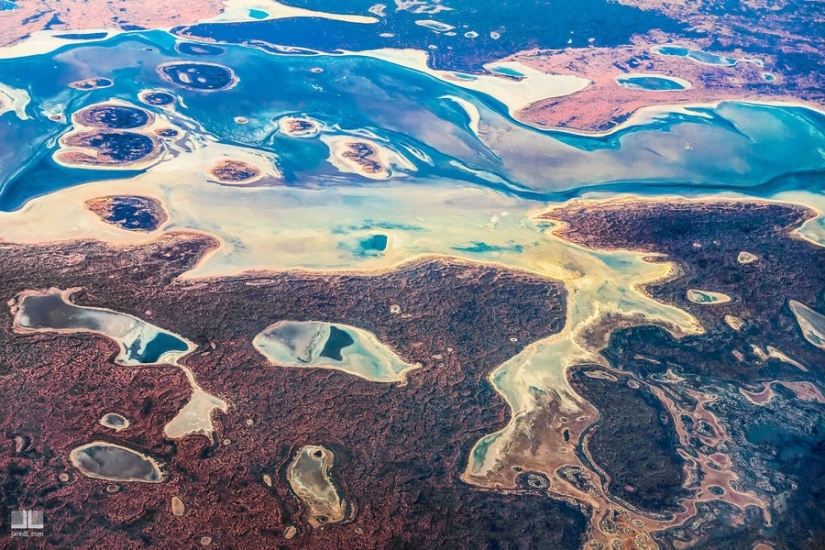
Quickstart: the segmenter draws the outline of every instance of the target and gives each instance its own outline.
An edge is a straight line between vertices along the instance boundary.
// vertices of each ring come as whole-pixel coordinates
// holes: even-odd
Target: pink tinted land
[[[186,2],[169,2],[154,0],[119,2],[108,0],[104,2],[89,2],[85,0],[14,0],[19,9],[0,12],[0,47],[16,43],[34,32],[45,30],[47,26],[54,31],[80,32],[84,30],[105,28],[118,29],[126,27],[156,28],[192,24],[203,19],[216,16],[222,12],[223,6],[221,0],[190,0]]]

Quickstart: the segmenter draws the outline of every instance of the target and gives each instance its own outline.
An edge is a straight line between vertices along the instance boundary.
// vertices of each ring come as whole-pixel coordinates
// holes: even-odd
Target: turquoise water
[[[350,373],[372,381],[381,382],[403,381],[405,371],[418,367],[405,363],[389,348],[378,340],[372,333],[349,325],[335,325],[319,322],[279,321],[254,337],[253,342],[256,349],[275,365],[292,368],[326,368]]]
[[[186,352],[189,348],[189,344],[176,336],[132,316],[112,311],[75,305],[71,302],[57,289],[41,293],[35,293],[22,298],[17,321],[25,328],[38,331],[65,330],[81,332],[91,331],[102,334],[118,342],[122,347],[120,358],[124,364],[154,364],[161,360],[164,355],[170,352]]]
[[[710,65],[727,66],[732,66],[737,64],[738,60],[723,56],[698,50],[677,46],[662,46],[655,50],[657,54],[665,56],[678,57],[683,57],[691,60],[697,63]]]
[[[514,69],[507,67],[496,67],[492,69],[491,68],[491,72],[503,75],[512,77],[521,78],[525,76],[524,74]]]
[[[265,19],[268,15],[268,13],[264,11],[255,9],[251,9],[250,11],[249,9],[249,16],[254,19],[259,19],[257,20]]]
[[[160,332],[152,340],[147,343],[143,352],[139,353],[140,342],[136,341],[128,350],[130,358],[142,364],[152,364],[157,362],[165,353],[172,351],[186,351],[189,347],[184,341],[170,334]]]
[[[416,167],[403,182],[410,185],[476,186],[536,201],[561,200],[595,189],[656,193],[663,189],[748,189],[755,194],[763,193],[766,185],[788,175],[825,169],[825,125],[822,114],[800,107],[725,102],[716,107],[693,107],[658,115],[605,136],[583,136],[561,131],[536,130],[510,118],[507,108],[494,98],[385,61],[353,55],[277,55],[246,47],[229,45],[207,60],[233,69],[240,81],[230,90],[206,93],[185,89],[164,81],[155,70],[160,63],[204,60],[175,51],[175,38],[163,31],[127,33],[104,41],[69,44],[52,53],[0,62],[0,83],[27,91],[32,99],[26,111],[31,119],[19,120],[13,111],[0,115],[0,211],[16,211],[33,198],[84,183],[116,179],[129,180],[141,171],[74,169],[55,164],[51,158],[58,138],[70,129],[68,123],[49,120],[45,112],[63,112],[68,115],[91,104],[115,98],[139,105],[138,93],[146,89],[170,91],[180,99],[173,121],[196,136],[203,135],[219,142],[275,155],[286,186],[300,187],[383,185],[352,174],[343,174],[328,163],[329,149],[317,140],[298,140],[280,134],[272,120],[287,115],[307,115],[340,133],[368,135],[405,157]],[[476,106],[486,127],[497,135],[494,143],[472,132],[466,111],[443,96],[458,97]],[[106,77],[115,81],[112,87],[85,92],[68,88],[70,82],[89,77]],[[142,106],[160,115],[167,112],[160,107]],[[248,124],[237,124],[238,116],[249,118]],[[31,74],[49,74],[48,78],[32,79]]]
[[[382,252],[387,249],[388,239],[387,235],[377,234],[361,242],[361,247],[366,251],[378,252]]]
[[[622,87],[632,89],[652,91],[672,91],[686,89],[680,82],[668,78],[653,76],[627,76],[617,77],[617,83]]]
[[[491,245],[480,241],[474,241],[469,246],[459,247],[453,247],[453,251],[478,254],[483,253],[489,253],[510,252],[521,253],[524,247],[521,245],[513,243],[512,245],[508,246]]]

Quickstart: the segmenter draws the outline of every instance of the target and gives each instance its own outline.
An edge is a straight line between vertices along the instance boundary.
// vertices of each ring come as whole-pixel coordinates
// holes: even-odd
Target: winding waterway
[[[536,76],[507,66],[510,74],[479,74],[465,80],[421,66],[419,53],[399,51],[325,53],[276,51],[233,45],[203,51],[179,46],[179,39],[164,31],[125,33],[98,41],[70,43],[46,53],[0,61],[1,89],[14,105],[0,114],[0,239],[11,242],[32,243],[94,238],[114,243],[140,243],[151,237],[105,223],[86,204],[95,198],[128,192],[155,199],[169,214],[162,230],[192,230],[216,235],[222,245],[186,276],[191,278],[235,274],[255,269],[380,272],[422,256],[458,257],[470,262],[493,263],[562,281],[567,289],[568,311],[563,332],[532,344],[492,372],[490,380],[512,409],[508,427],[482,438],[471,451],[463,480],[487,487],[512,486],[514,475],[501,474],[501,465],[525,458],[513,455],[526,418],[550,408],[586,427],[593,409],[569,386],[566,370],[584,362],[606,364],[586,333],[607,318],[660,326],[678,338],[705,330],[689,313],[655,301],[638,289],[643,284],[670,276],[675,266],[628,251],[603,252],[584,249],[555,236],[558,227],[537,216],[567,198],[618,194],[756,197],[798,201],[821,210],[825,146],[825,115],[799,106],[731,102],[642,111],[616,131],[599,136],[536,129],[514,118],[515,107],[536,92]],[[93,169],[53,161],[61,137],[73,131],[72,115],[82,109],[114,100],[141,106],[170,137],[155,138],[157,162],[137,169]],[[30,330],[85,330],[101,333],[120,343],[122,364],[177,363],[194,346],[132,317],[70,305],[67,293],[35,294],[28,300],[61,300],[54,308],[76,307],[72,323],[34,321],[34,303],[21,302],[17,326]],[[342,370],[378,382],[399,382],[411,367],[352,326],[346,329],[362,357],[356,361],[341,351]],[[211,414],[227,404],[201,390],[191,373],[183,367],[193,386],[192,400],[165,429],[170,438],[211,432]],[[209,175],[210,166],[228,159],[256,169],[262,176],[245,185],[226,185]],[[321,366],[313,347],[303,363],[276,346],[258,345],[267,356],[290,366]],[[538,82],[559,94],[575,92],[579,82],[549,78]],[[552,455],[552,466],[582,465],[571,446]],[[101,77],[112,80],[112,85],[87,91],[69,87],[69,83]],[[284,118],[312,121],[312,132],[284,132]],[[805,226],[805,237],[821,242],[825,234],[820,219]],[[812,338],[820,336],[820,322],[798,308]],[[611,503],[605,494],[587,496],[601,515]],[[719,296],[703,290],[698,303],[720,302]],[[147,93],[166,93],[175,100],[147,101]],[[650,530],[673,524],[638,518]],[[745,504],[759,504],[757,497],[736,494]],[[30,78],[49,70],[50,79]],[[568,487],[568,495],[585,498]]]

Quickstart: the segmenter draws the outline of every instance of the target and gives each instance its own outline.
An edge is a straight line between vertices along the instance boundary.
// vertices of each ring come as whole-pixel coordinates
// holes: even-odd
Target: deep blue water
[[[411,48],[432,51],[431,65],[436,68],[470,71],[480,71],[485,63],[531,48],[588,47],[591,37],[595,46],[612,46],[628,43],[633,35],[656,29],[686,35],[692,34],[686,26],[652,10],[644,10],[604,0],[520,0],[505,3],[488,2],[481,5],[475,0],[449,1],[449,10],[430,15],[397,10],[391,2],[377,24],[365,25],[320,19],[300,18],[230,24],[203,24],[172,31],[229,43],[244,43],[255,40],[286,46],[293,46],[329,52],[340,50],[359,51],[384,47]],[[360,0],[343,3],[333,3],[323,0],[287,0],[285,4],[316,10],[370,16],[369,9],[376,3],[372,0]],[[455,36],[433,31],[415,23],[422,20],[434,20],[454,27]],[[466,38],[464,34],[472,31],[479,35],[475,38]],[[490,33],[497,33],[498,38],[493,38]]]
[[[55,35],[58,38],[69,40],[96,40],[101,39],[106,37],[108,33],[106,32],[96,32],[92,33],[70,33]]]
[[[133,359],[145,364],[156,363],[164,353],[172,351],[186,351],[188,347],[185,342],[174,336],[166,333],[160,332],[155,338],[148,342],[143,353],[138,353],[140,342],[139,340],[134,343],[128,351],[129,358]]]
[[[52,53],[16,60],[0,60],[3,84],[27,90],[33,99],[27,110],[30,120],[19,120],[12,111],[0,116],[0,211],[17,210],[32,198],[86,182],[131,179],[141,171],[68,169],[51,161],[58,137],[69,129],[69,123],[50,121],[42,111],[64,110],[67,115],[94,103],[117,97],[159,114],[166,112],[158,106],[141,105],[137,96],[143,89],[166,90],[179,98],[177,110],[184,125],[199,125],[219,141],[275,154],[286,186],[299,187],[382,185],[356,176],[342,174],[328,164],[329,148],[317,139],[298,140],[279,134],[274,118],[298,114],[315,118],[338,132],[368,134],[415,162],[417,170],[407,183],[438,181],[448,185],[473,185],[540,201],[557,200],[594,190],[654,193],[664,190],[689,193],[694,189],[746,189],[755,194],[798,188],[822,190],[821,171],[825,169],[825,115],[802,107],[725,103],[717,107],[693,107],[658,115],[642,124],[628,126],[603,136],[578,135],[567,131],[538,131],[510,118],[507,107],[491,96],[470,91],[394,64],[360,56],[276,55],[238,45],[210,50],[207,61],[232,67],[241,81],[231,90],[205,93],[164,82],[155,69],[160,63],[203,60],[203,49],[177,46],[175,38],[162,31],[126,34],[103,41],[67,45]],[[467,114],[454,102],[442,98],[448,94],[476,104],[485,123],[508,139],[495,149],[469,131]],[[88,77],[111,78],[113,86],[88,92],[69,88],[68,83]],[[233,117],[248,116],[249,124],[238,126]],[[417,160],[414,151],[427,156],[430,161]],[[33,79],[31,74],[47,74],[49,78]],[[789,177],[793,174],[814,174],[810,177]]]

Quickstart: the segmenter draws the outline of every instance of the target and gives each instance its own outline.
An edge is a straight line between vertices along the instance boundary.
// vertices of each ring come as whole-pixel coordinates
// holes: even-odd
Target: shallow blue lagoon
[[[701,50],[691,49],[679,46],[661,46],[654,50],[659,55],[674,57],[683,57],[691,60],[697,63],[710,65],[727,66],[732,66],[737,64],[738,60],[731,58],[707,52]]]
[[[55,35],[58,38],[69,40],[97,40],[102,39],[108,36],[108,32],[92,32],[90,33],[70,33]]]
[[[140,363],[147,364],[155,363],[165,354],[172,351],[185,351],[189,348],[185,341],[170,334],[160,332],[150,341],[146,344],[142,353],[140,352],[141,344],[139,340],[133,343],[128,352],[130,358]]]
[[[630,89],[653,91],[669,91],[682,90],[686,88],[683,84],[673,79],[663,77],[642,75],[637,76],[631,75],[619,77],[616,79],[619,86]]]
[[[783,175],[825,169],[825,124],[820,113],[799,107],[725,102],[716,107],[694,107],[661,112],[604,136],[578,135],[567,131],[539,131],[511,119],[507,108],[496,99],[391,63],[357,55],[287,55],[241,46],[211,47],[208,56],[185,55],[176,49],[177,39],[164,31],[126,33],[108,40],[68,44],[53,53],[0,62],[2,84],[27,91],[32,98],[23,121],[10,111],[0,116],[0,211],[17,210],[32,198],[88,182],[133,178],[139,171],[64,168],[51,160],[59,137],[70,130],[70,122],[50,120],[49,114],[64,113],[69,121],[73,112],[98,102],[119,98],[165,117],[196,139],[205,139],[273,155],[283,176],[281,185],[304,188],[383,184],[337,168],[329,162],[330,147],[319,139],[296,139],[279,131],[278,119],[289,116],[308,117],[320,123],[322,134],[367,139],[403,157],[415,169],[401,169],[404,184],[472,185],[543,202],[574,196],[592,188],[632,190],[640,194],[665,187],[687,190],[695,188],[759,189]],[[231,68],[239,81],[230,90],[203,92],[167,82],[156,70],[159,64],[178,61],[215,63]],[[144,90],[165,90],[179,99],[174,109],[142,104],[137,95]],[[70,82],[93,77],[111,78],[113,86],[88,92],[69,88]],[[477,109],[487,131],[477,135],[470,126],[471,116],[451,97],[470,103]],[[674,81],[655,82],[669,87]]]
[[[172,30],[183,34],[230,43],[245,43],[253,41],[332,52],[340,50],[359,51],[384,47],[432,50],[431,66],[449,70],[482,71],[484,64],[532,47],[547,48],[587,47],[591,38],[602,47],[627,43],[636,29],[660,29],[665,32],[691,32],[681,23],[657,12],[603,0],[553,0],[552,17],[548,17],[547,1],[525,0],[503,3],[487,2],[480,10],[477,0],[450,0],[448,9],[435,12],[399,9],[391,3],[375,24],[363,25],[316,18],[292,18],[241,23],[208,23]],[[362,0],[333,3],[317,0],[289,0],[282,3],[315,10],[371,16],[370,9],[377,3],[372,0]],[[419,25],[422,20],[433,21],[456,29],[452,31]],[[464,37],[465,30],[476,32],[475,38]],[[606,21],[622,21],[621,25],[605,24]],[[501,21],[507,21],[506,31],[502,33]]]
[[[525,76],[525,75],[518,71],[514,69],[507,67],[495,67],[491,69],[491,72],[499,74],[516,78],[521,78]]]
[[[47,331],[56,330],[78,332],[95,332],[111,338],[121,346],[121,352],[118,357],[119,363],[133,365],[152,364],[162,361],[169,352],[187,352],[191,345],[180,338],[138,318],[113,311],[76,305],[69,300],[70,293],[54,289],[44,292],[29,291],[23,294],[19,301],[19,308],[14,321],[28,330]]]

